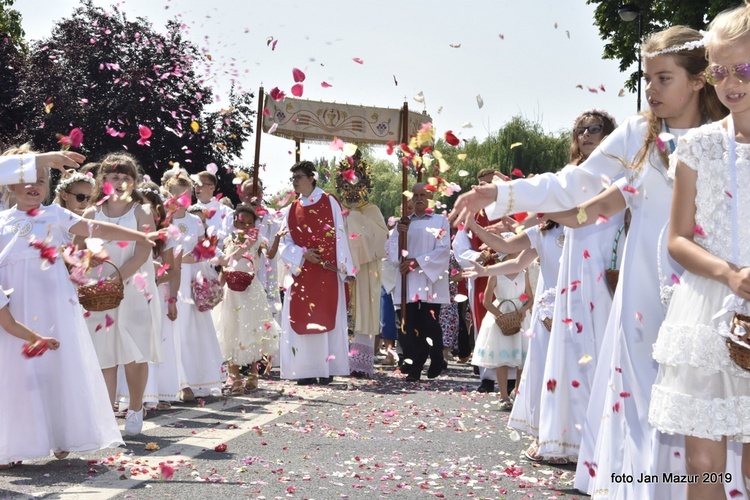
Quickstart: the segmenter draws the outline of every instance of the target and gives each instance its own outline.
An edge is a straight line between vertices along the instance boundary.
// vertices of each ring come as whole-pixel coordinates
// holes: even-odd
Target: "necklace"
[[[126,204],[126,208],[125,210],[116,220],[112,221],[113,217],[104,212],[104,211],[106,207],[108,213],[110,209],[108,205],[104,205],[102,208],[102,214],[109,219],[110,219],[110,222],[119,226],[120,219],[130,212],[129,211]]]

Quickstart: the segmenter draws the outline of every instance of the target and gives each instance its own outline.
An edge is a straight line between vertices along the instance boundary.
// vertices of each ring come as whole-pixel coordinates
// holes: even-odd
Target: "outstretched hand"
[[[474,215],[495,201],[497,196],[497,188],[494,183],[489,183],[478,186],[473,186],[471,191],[465,193],[459,196],[449,216],[449,220],[456,226],[463,224],[465,226]]]
[[[85,161],[85,156],[75,152],[67,151],[53,152],[42,153],[35,155],[36,165],[38,167],[49,168],[54,168],[58,170],[64,175],[66,174],[66,167],[76,169]]]
[[[470,261],[472,266],[471,268],[467,268],[462,271],[462,276],[465,278],[475,278],[487,276],[488,274],[485,267],[477,261]]]

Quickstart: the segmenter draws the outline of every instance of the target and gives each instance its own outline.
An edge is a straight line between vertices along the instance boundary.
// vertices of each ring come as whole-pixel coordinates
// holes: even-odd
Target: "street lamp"
[[[638,18],[638,57],[637,88],[637,111],[640,112],[641,108],[641,70],[642,58],[641,53],[642,29],[642,10],[634,4],[625,4],[618,9],[618,13],[621,19],[626,22],[631,22]]]

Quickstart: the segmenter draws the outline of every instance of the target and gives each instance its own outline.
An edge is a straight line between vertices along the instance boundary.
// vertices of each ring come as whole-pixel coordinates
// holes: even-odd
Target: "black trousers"
[[[459,303],[459,324],[458,347],[458,358],[468,358],[472,354],[474,347],[474,339],[473,330],[470,330],[467,323],[466,316],[469,309],[469,305],[468,300]]]
[[[444,361],[443,352],[442,330],[439,323],[440,305],[418,301],[406,304],[405,321],[403,331],[401,327],[401,311],[397,310],[398,318],[398,340],[402,348],[404,359],[411,359],[411,364],[406,363],[402,364],[402,372],[419,378],[428,357],[431,361],[431,366],[441,367]]]

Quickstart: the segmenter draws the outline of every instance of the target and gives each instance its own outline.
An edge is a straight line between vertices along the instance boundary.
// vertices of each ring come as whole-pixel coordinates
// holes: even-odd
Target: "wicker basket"
[[[544,325],[548,332],[551,332],[552,324],[552,318],[549,317],[542,320],[543,325]]]
[[[726,342],[729,350],[730,359],[736,364],[746,370],[750,371],[750,347],[746,347],[727,338]],[[750,337],[750,317],[735,313],[732,322],[732,332],[739,336],[739,341],[747,342]],[[743,330],[737,331],[735,331],[741,329]]]
[[[227,286],[231,290],[240,292],[245,291],[249,287],[253,280],[254,276],[253,274],[242,271],[225,271],[224,276]]]
[[[515,303],[512,300],[506,299],[499,302],[497,307],[500,308],[504,302],[508,302],[513,305],[514,310],[506,313],[503,313],[496,318],[496,323],[500,328],[504,336],[511,336],[516,334],[521,330],[522,314],[518,309]]]
[[[124,288],[123,279],[119,269],[115,264],[108,260],[102,262],[108,264],[115,268],[120,281],[112,280],[102,280],[94,284],[79,286],[77,291],[80,304],[88,311],[105,311],[118,307],[124,296]]]

